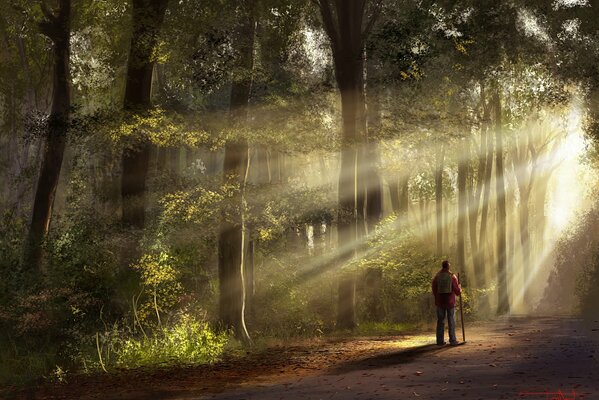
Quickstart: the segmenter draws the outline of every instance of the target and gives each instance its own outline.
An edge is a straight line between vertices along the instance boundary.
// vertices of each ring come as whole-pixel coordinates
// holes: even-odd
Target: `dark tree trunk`
[[[66,138],[70,115],[70,79],[69,66],[70,62],[71,0],[60,0],[58,10],[56,14],[44,8],[46,20],[39,25],[42,31],[53,42],[53,85],[52,104],[41,167],[37,185],[24,259],[26,268],[31,271],[42,271],[42,246],[48,232],[66,144]]]
[[[366,236],[368,231],[367,224],[368,224],[367,215],[367,192],[368,178],[366,148],[361,144],[356,144],[356,155],[354,162],[353,170],[355,174],[355,184],[356,214],[355,223],[356,231],[355,235],[356,245],[356,256],[359,252],[362,245],[358,245],[360,239]]]
[[[437,252],[437,256],[442,256],[444,251],[443,242],[443,179],[444,157],[444,151],[442,148],[439,154],[437,154],[437,166],[434,174],[435,186],[435,193],[436,225],[436,234]]]
[[[368,141],[366,149],[366,158],[362,163],[362,167],[367,171],[366,178],[366,198],[367,208],[366,213],[368,233],[373,232],[376,226],[380,221],[383,213],[382,182],[377,170],[378,161],[380,159],[376,143],[372,139],[381,129],[382,125],[381,120],[380,103],[380,99],[375,89],[368,92],[368,107],[367,111],[368,125]],[[382,288],[383,270],[379,267],[366,269],[365,276],[365,299],[366,303],[367,317],[370,321],[377,322],[381,321],[384,315],[382,305]],[[367,64],[369,78],[373,75],[376,68],[372,63]],[[397,188],[395,188],[396,202],[396,207],[399,207],[399,201]]]
[[[128,62],[124,103],[125,110],[132,113],[142,114],[151,108],[151,93],[154,64],[152,57],[157,44],[159,32],[163,22],[168,0],[132,0],[132,21],[133,31]],[[149,166],[150,144],[141,134],[141,138],[128,148],[124,149],[122,156],[122,175],[121,186],[122,208],[122,221],[124,225],[137,228],[143,228],[145,223],[145,198],[146,180]]]
[[[461,156],[458,165],[458,173],[457,177],[458,193],[458,211],[457,234],[457,254],[458,268],[462,270],[466,269],[465,247],[466,231],[467,205],[467,195],[466,191],[467,175],[468,165],[467,167],[468,160],[462,157]],[[462,155],[464,152],[460,152]]]
[[[497,247],[498,257],[497,272],[498,282],[497,286],[498,298],[498,303],[497,314],[502,315],[510,312],[509,299],[509,290],[507,278],[506,247],[506,221],[507,217],[503,159],[502,114],[501,103],[498,88],[495,88],[493,99],[495,110],[496,162],[496,184],[497,206]]]
[[[360,165],[360,144],[366,140],[366,115],[364,91],[364,76],[363,47],[365,35],[363,29],[365,6],[365,0],[346,2],[339,0],[317,0],[325,30],[330,40],[333,56],[336,78],[341,95],[342,117],[343,122],[342,135],[341,167],[338,190],[338,249],[350,246],[357,247],[358,226],[364,226],[364,221],[357,221],[360,215],[363,219],[364,210],[361,206],[364,202],[363,183],[361,175],[363,170]],[[355,311],[355,273],[346,271],[339,280],[337,327],[343,329],[352,329],[356,326]],[[347,261],[347,257],[341,257],[340,263]]]
[[[255,292],[254,277],[254,271],[255,263],[254,265],[255,251],[255,241],[250,239],[247,245],[247,261],[244,265],[244,270],[245,294],[245,307],[247,315],[251,318],[254,314],[254,301],[253,301]]]
[[[377,162],[379,158],[378,151],[374,143],[368,143],[366,151],[366,158],[362,164],[363,168],[367,168],[367,173],[365,178],[366,194],[366,216],[368,232],[374,231],[375,226],[379,223],[382,217],[382,186],[380,177],[376,168]]]
[[[245,300],[247,295],[245,283],[245,236],[243,214],[241,209],[242,199],[248,165],[248,143],[244,139],[236,142],[228,142],[225,146],[225,151],[223,169],[223,183],[238,187],[238,193],[232,199],[232,205],[227,216],[223,215],[218,240],[219,296],[219,314],[222,324],[226,327],[233,330],[237,338],[246,342],[251,342],[245,323]],[[241,77],[235,77],[231,90],[230,108],[232,122],[242,124],[247,116],[247,112],[251,91],[254,60],[254,44],[256,28],[256,20],[253,0],[246,0],[240,5],[242,18],[239,22],[239,26],[236,37],[237,53],[236,69],[243,72]]]
[[[366,145],[365,157],[360,166],[365,172],[365,179],[366,201],[367,206],[366,215],[368,231],[371,232],[380,221],[383,213],[382,188],[382,183],[381,178],[377,169],[380,159],[377,142],[372,138],[376,138],[382,128],[380,105],[380,99],[377,92],[372,84],[372,90],[368,91],[367,101],[368,103],[367,113],[368,125],[366,133]],[[371,63],[366,63],[367,67],[367,77],[369,78],[376,75],[376,67]]]
[[[390,180],[388,184],[389,186],[391,205],[394,213],[399,215],[400,211],[400,202],[399,187],[399,183],[398,179],[394,177]]]

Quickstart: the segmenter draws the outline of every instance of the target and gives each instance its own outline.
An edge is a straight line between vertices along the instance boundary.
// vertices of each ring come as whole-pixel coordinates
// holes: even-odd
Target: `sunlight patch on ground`
[[[382,348],[410,348],[433,344],[435,340],[434,336],[434,332],[430,333],[432,334],[402,337],[395,340],[382,343]]]

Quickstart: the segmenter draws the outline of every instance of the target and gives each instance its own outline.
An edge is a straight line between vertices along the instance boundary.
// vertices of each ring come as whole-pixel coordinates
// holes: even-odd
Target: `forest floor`
[[[599,321],[584,322],[573,317],[508,317],[467,327],[467,343],[462,346],[435,346],[434,333],[368,338],[343,338],[305,341],[290,345],[272,347],[240,357],[226,358],[215,365],[147,371],[125,371],[115,374],[73,377],[66,384],[40,386],[10,397],[28,399],[216,399],[220,400],[245,399],[267,400],[274,399],[471,399],[599,399]]]

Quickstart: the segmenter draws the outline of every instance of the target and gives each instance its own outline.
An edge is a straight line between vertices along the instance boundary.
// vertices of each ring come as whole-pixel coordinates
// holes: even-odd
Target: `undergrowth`
[[[129,368],[176,365],[202,364],[215,362],[222,354],[229,335],[225,332],[218,332],[210,328],[209,324],[188,315],[183,315],[178,322],[170,326],[156,328],[152,333],[145,333],[133,335],[117,328],[95,336],[97,355],[95,359],[85,363],[89,368],[106,370],[114,368]]]

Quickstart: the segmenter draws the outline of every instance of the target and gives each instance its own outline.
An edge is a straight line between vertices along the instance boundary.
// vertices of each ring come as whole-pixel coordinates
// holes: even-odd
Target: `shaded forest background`
[[[465,288],[465,312],[472,321],[512,313],[588,313],[598,299],[597,130],[599,5],[584,1],[472,1],[320,0],[130,0],[3,0],[0,4],[0,220],[0,383],[26,382],[40,376],[63,379],[67,371],[96,371],[152,365],[214,362],[223,352],[269,338],[313,337],[341,331],[363,334],[400,331],[431,319],[430,281],[443,259],[450,259]]]

